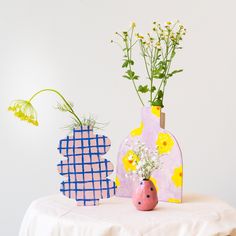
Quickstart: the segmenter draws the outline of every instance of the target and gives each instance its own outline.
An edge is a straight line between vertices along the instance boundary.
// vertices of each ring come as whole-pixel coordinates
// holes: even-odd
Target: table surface
[[[147,212],[137,211],[129,198],[122,198],[114,197],[110,199],[101,200],[99,206],[81,207],[76,206],[74,201],[67,198],[61,195],[54,195],[39,199],[33,202],[28,209],[23,220],[19,236],[77,236],[82,235],[95,236],[139,236],[143,235],[152,236],[189,236],[193,235],[202,236],[212,235],[223,236],[229,235],[231,236],[236,235],[236,210],[224,202],[211,197],[194,194],[189,194],[184,196],[183,204],[167,203],[159,203],[155,210]]]

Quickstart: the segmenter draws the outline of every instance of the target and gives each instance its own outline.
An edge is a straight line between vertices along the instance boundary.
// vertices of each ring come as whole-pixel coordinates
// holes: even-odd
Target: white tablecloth
[[[114,198],[101,201],[99,206],[91,207],[79,207],[75,206],[75,202],[60,195],[54,195],[37,200],[32,203],[27,211],[23,220],[20,232],[20,236],[78,236],[82,235],[91,236],[139,236],[143,235],[154,236],[199,236],[218,235],[216,236],[236,235],[236,210],[225,203],[211,197],[196,195],[185,195],[183,204],[165,203],[159,203],[157,208],[154,211],[146,212],[137,211],[132,204],[131,199],[121,198],[114,197]]]

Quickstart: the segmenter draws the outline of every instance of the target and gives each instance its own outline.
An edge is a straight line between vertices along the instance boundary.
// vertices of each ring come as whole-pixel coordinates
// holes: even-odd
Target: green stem
[[[144,104],[139,93],[136,85],[134,81],[135,80],[132,80],[134,87],[139,98],[139,99],[143,106],[144,106]]]
[[[140,46],[142,51],[142,55],[144,59],[146,71],[147,71],[148,78],[150,79],[150,74],[148,68],[147,62],[144,49],[142,43],[143,42],[140,42]]]
[[[156,94],[154,98],[154,100],[156,99],[161,88],[164,82],[163,90],[165,89],[166,83],[166,79],[167,79],[166,77],[170,68],[171,60],[173,58],[170,58],[170,62],[168,64],[168,56],[170,52],[169,51],[170,46],[169,43],[169,38],[170,34],[169,32],[167,42],[165,39],[166,47],[165,57],[164,60],[166,65],[164,73],[164,76],[160,84]],[[164,91],[161,91],[163,92],[162,101],[163,103]]]
[[[82,126],[82,123],[78,116],[76,114],[71,106],[64,97],[63,95],[56,90],[47,88],[42,90],[41,90],[34,94],[29,100],[30,103],[38,94],[48,91],[56,93],[65,103],[69,108],[70,110],[69,112],[74,116],[81,126]]]
[[[129,41],[130,41],[130,46],[129,48],[128,43],[129,42],[125,41],[127,52],[127,56],[128,60],[131,60],[132,54],[132,49],[131,44],[132,46],[133,29],[132,28],[131,37]],[[134,83],[134,79],[132,79],[132,82],[134,87],[139,99],[143,106],[144,106],[144,104],[139,93],[135,82]],[[129,62],[129,69],[132,70],[132,68]]]
[[[151,84],[149,85],[151,86],[150,91],[150,101],[152,101],[152,87],[153,79],[152,79],[149,71],[147,62],[145,53],[143,43],[142,45],[142,41],[140,41],[140,46],[142,53],[143,58],[144,60],[145,68],[147,72],[147,74]]]
[[[150,81],[151,79],[150,86],[150,103],[152,103],[152,95],[153,91],[152,93],[153,81],[153,47],[151,50],[150,64],[151,70],[150,68],[151,72],[151,74]]]
[[[174,51],[175,51],[175,46],[173,46],[171,54],[169,61],[168,67],[166,72],[165,77],[169,74],[169,72],[172,60]],[[165,89],[167,81],[166,80],[168,79],[165,78],[163,89],[163,94],[162,101],[164,99]]]

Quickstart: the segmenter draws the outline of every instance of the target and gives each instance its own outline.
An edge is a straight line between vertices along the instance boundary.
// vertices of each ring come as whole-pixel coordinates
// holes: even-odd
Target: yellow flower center
[[[133,157],[131,156],[128,157],[128,162],[131,164],[133,161]]]

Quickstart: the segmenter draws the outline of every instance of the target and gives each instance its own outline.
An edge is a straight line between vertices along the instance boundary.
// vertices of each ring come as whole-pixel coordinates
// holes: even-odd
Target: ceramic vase
[[[156,188],[152,181],[150,180],[142,180],[139,185],[135,191],[133,193],[132,199],[133,203],[137,210],[145,211],[149,211],[154,209],[158,203],[158,198]]]
[[[113,171],[113,164],[105,158],[103,157],[110,148],[111,144],[109,138],[103,135],[94,134],[92,127],[86,126],[76,129],[74,129],[72,135],[60,140],[58,151],[65,157],[58,165],[58,172],[66,179],[61,184],[60,190],[66,197],[74,199],[78,206],[91,206],[98,205],[99,199],[108,198],[112,197],[115,193],[116,185],[115,187],[115,182],[107,178]]]
[[[159,201],[179,203],[182,201],[182,181],[183,173],[182,154],[177,139],[168,131],[161,124],[161,108],[157,106],[153,106],[151,107],[143,107],[141,113],[141,123],[139,127],[131,131],[121,144],[119,149],[117,161],[117,172],[116,183],[118,187],[116,195],[120,197],[131,197],[133,193],[139,184],[139,180],[134,180],[126,176],[134,169],[133,161],[130,158],[130,146],[135,142],[139,141],[145,144],[148,149],[157,149],[161,156],[160,160],[161,164],[160,169],[154,171],[150,179],[157,189]]]

